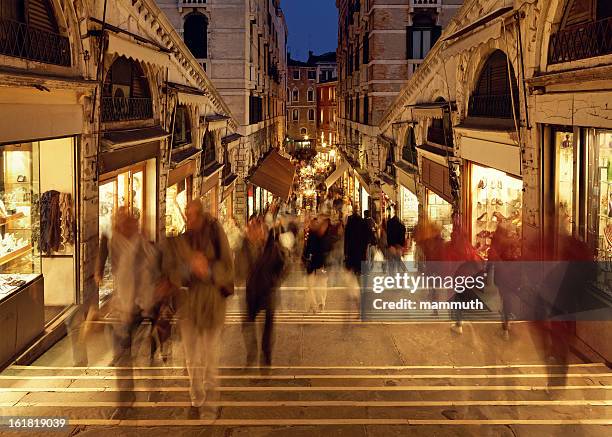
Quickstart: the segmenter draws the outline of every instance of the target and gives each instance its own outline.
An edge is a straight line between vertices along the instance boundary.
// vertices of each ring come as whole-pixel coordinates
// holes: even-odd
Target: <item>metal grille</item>
[[[495,118],[513,118],[512,102],[512,98],[510,94],[500,94],[498,95],[472,95],[469,100],[469,106],[468,111],[471,116]],[[517,94],[514,99],[518,99]],[[518,114],[518,104],[517,106],[517,116]]]
[[[548,56],[548,60],[549,64],[554,64],[599,56],[612,53],[612,17],[594,22],[573,26],[563,29],[551,35],[550,40]]]
[[[65,66],[71,66],[70,46],[68,38],[57,34],[32,27],[26,24],[11,20],[5,19],[0,19],[0,54],[50,64]]]
[[[106,97],[102,99],[102,121],[106,122],[117,121],[138,120],[152,118],[153,114],[152,107],[152,99],[148,98],[135,98],[113,97]]]

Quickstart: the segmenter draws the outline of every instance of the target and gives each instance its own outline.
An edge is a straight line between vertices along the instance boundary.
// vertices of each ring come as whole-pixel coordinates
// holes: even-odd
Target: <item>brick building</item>
[[[316,112],[317,108],[316,97],[316,66],[308,63],[289,58],[288,63],[288,69],[287,92],[288,97],[287,108],[287,148],[291,154],[302,148],[315,148],[317,139],[317,129]]]
[[[339,76],[338,85],[338,128],[339,144],[360,181],[360,185],[377,204],[378,195],[372,186],[379,183],[377,175],[380,162],[377,150],[378,125],[386,111],[400,92],[402,85],[416,70],[445,27],[462,3],[462,0],[336,0],[339,13],[338,46],[337,55]],[[355,195],[356,200],[363,196]]]

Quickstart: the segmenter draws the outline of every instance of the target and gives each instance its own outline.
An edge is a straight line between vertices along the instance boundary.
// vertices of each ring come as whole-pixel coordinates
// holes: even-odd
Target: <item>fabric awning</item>
[[[349,164],[344,160],[342,160],[341,164],[337,166],[336,170],[326,179],[325,183],[328,189],[340,178],[349,167]]]
[[[104,132],[102,138],[103,143],[113,146],[129,146],[147,142],[155,141],[167,138],[170,134],[159,126],[150,127],[135,129],[130,129]]]
[[[296,169],[289,159],[282,157],[276,150],[272,150],[268,156],[264,160],[249,179],[250,182],[262,188],[283,199],[287,199],[291,191]]]
[[[137,43],[121,37],[113,33],[108,33],[108,52],[150,64],[160,66],[166,66],[169,62],[169,54]]]
[[[217,114],[212,114],[201,117],[201,121],[207,124],[208,130],[216,130],[225,128],[230,117],[225,115]]]
[[[194,147],[190,147],[183,150],[173,152],[171,156],[171,166],[174,168],[179,166],[186,161],[192,159],[196,157],[203,152],[201,149],[197,149]]]
[[[243,137],[241,134],[237,133],[233,133],[222,138],[221,141],[222,144],[230,144],[241,139]]]
[[[418,120],[430,118],[438,119],[442,119],[444,115],[444,110],[446,106],[447,108],[447,103],[434,103],[430,104],[415,105],[412,109],[412,117]]]

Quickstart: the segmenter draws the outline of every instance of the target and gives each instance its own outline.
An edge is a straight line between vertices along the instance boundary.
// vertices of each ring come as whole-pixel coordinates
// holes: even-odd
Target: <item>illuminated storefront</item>
[[[399,193],[400,213],[399,218],[407,228],[414,227],[418,223],[419,205],[418,197],[410,190],[403,185],[400,185]]]
[[[78,231],[75,198],[75,152],[77,143],[74,136],[50,140],[0,145],[0,316],[7,330],[4,343],[0,349],[0,364],[23,348],[44,329],[45,325],[76,302],[78,243]],[[10,328],[10,320],[14,320],[17,325]]]
[[[166,193],[166,236],[176,236],[185,231],[186,218],[185,217],[185,211],[188,201],[192,199],[193,187],[193,176],[186,177],[187,178],[175,183],[167,188]]]
[[[156,241],[158,224],[157,206],[158,202],[157,185],[157,159],[159,148],[159,142],[150,142],[123,149],[110,151],[101,155],[100,166],[101,172],[99,186],[99,235],[112,238],[114,217],[119,207],[124,207],[139,220],[140,230],[146,238],[152,241]],[[99,298],[102,303],[114,290],[110,262],[107,261],[99,289]],[[146,158],[141,161],[133,162],[135,157]]]
[[[522,180],[495,169],[481,166],[472,163],[470,168],[471,178],[471,204],[472,243],[481,257],[486,258],[491,244],[491,238],[499,223],[503,223],[509,231],[519,239],[522,234],[522,193],[523,185]]]
[[[441,197],[434,191],[427,189],[426,192],[426,205],[427,217],[441,228],[442,234],[442,238],[445,240],[450,240],[452,229],[452,205]]]

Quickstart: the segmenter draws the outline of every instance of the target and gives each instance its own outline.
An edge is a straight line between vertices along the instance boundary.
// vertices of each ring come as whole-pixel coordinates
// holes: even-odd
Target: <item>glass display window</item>
[[[595,246],[597,259],[603,261],[612,261],[612,131],[596,131],[595,136],[589,151],[590,160],[589,165],[590,170],[589,185],[591,192],[589,211],[590,216],[589,225],[589,236],[592,241],[592,245]]]
[[[0,282],[0,299],[3,293],[7,295],[16,289],[6,284],[21,274],[39,274],[41,270],[41,262],[36,243],[40,236],[38,212],[36,205],[40,198],[39,193],[39,168],[37,148],[31,143],[0,146],[0,223],[0,274],[7,275],[4,282]],[[22,279],[18,279],[12,282],[18,283]]]
[[[400,208],[401,214],[400,219],[404,224],[408,228],[416,226],[418,219],[418,214],[419,204],[418,197],[411,191],[402,185],[400,185]]]
[[[430,220],[440,226],[442,231],[442,238],[447,241],[450,240],[452,229],[452,205],[434,192],[430,190],[427,190],[427,215]]]
[[[186,223],[185,211],[188,201],[192,199],[192,178],[191,176],[167,188],[166,193],[166,236],[176,236],[184,232]]]
[[[102,177],[99,187],[99,236],[106,235],[110,240],[113,230],[113,218],[118,208],[125,207],[139,219],[141,231],[145,231],[145,174],[146,164],[139,164],[132,167]],[[100,303],[113,292],[113,281],[110,263],[107,261],[102,280],[99,286]]]
[[[555,131],[555,140],[557,187],[556,221],[556,235],[573,235],[573,229],[575,210],[576,206],[575,202],[576,176],[575,164],[576,156],[576,150],[573,132],[567,132]]]
[[[523,184],[521,180],[498,170],[473,164],[471,164],[471,196],[472,242],[481,257],[487,258],[491,242],[491,238],[499,223],[504,223],[512,233],[516,233],[517,239],[522,237],[522,192]]]

